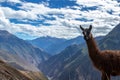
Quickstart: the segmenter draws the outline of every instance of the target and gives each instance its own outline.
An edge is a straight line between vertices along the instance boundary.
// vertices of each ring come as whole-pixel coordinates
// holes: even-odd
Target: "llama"
[[[92,27],[92,25],[89,26],[91,27],[84,29],[80,24],[80,27],[83,33],[84,37],[85,40],[88,48],[89,56],[94,66],[100,71],[102,75],[101,76],[101,80],[110,80],[111,75],[112,76],[115,76],[120,75],[120,51],[114,50],[106,50],[100,51],[100,49],[98,48],[96,43],[91,33]]]

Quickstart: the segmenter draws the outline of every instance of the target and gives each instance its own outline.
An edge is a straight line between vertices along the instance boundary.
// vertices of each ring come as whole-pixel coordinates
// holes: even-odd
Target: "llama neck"
[[[93,37],[91,33],[91,38],[90,39],[86,41],[89,53],[89,55],[92,60],[96,60],[96,58],[99,53],[97,52],[99,52],[99,48],[97,46],[96,42]]]

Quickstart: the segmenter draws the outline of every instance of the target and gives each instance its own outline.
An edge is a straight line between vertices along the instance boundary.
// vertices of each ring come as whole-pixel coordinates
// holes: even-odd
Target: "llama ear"
[[[84,29],[80,24],[80,28],[83,32]]]
[[[91,32],[92,28],[92,25],[90,25],[89,29]]]

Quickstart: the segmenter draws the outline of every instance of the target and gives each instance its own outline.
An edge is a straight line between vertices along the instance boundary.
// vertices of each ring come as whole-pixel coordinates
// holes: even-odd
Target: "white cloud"
[[[7,17],[5,18],[12,19],[30,19],[34,20],[37,19],[37,15],[32,14],[31,11],[29,14],[29,10],[27,13],[27,11],[19,10],[17,11],[12,9],[8,7],[1,7],[3,12],[5,13],[3,14]]]
[[[21,0],[5,0],[8,2],[19,3],[21,3]]]
[[[107,34],[113,27],[119,23],[120,23],[120,9],[119,7],[120,3],[116,2],[118,1],[98,0],[77,0],[77,4],[81,5],[79,6],[72,6],[76,9],[71,9],[70,7],[64,8],[59,8],[61,9],[55,8],[50,8],[47,6],[43,4],[32,3],[26,2],[22,2],[19,0],[8,0],[11,2],[19,3],[23,6],[19,6],[20,10],[15,10],[11,8],[7,7],[0,7],[0,29],[4,29],[10,31],[10,32],[16,34],[14,33],[20,32],[33,36],[49,36],[63,38],[71,38],[76,37],[80,35],[79,25],[87,26],[87,27],[91,24],[93,24],[94,28],[93,27],[93,32],[95,36]],[[52,24],[48,26],[40,23],[39,22],[39,26],[35,26],[30,24],[29,25],[29,20],[35,21],[40,20],[44,20],[44,23]],[[92,6],[97,6],[97,9],[95,10],[83,11],[79,11],[84,7],[94,7]],[[27,24],[19,23],[14,23],[10,22],[10,19],[15,19],[20,20],[26,22],[28,22]],[[44,16],[48,18],[55,18],[55,20],[45,20],[47,19],[42,16]],[[83,20],[84,21],[76,20],[77,19],[85,19],[89,20],[87,22]],[[113,11],[112,14],[109,14],[108,11]],[[62,15],[62,17],[60,16],[58,15]],[[51,14],[53,15],[48,15]],[[82,8],[81,6],[82,4]],[[103,30],[105,31],[102,31]]]
[[[1,16],[0,23],[0,29],[8,30],[10,32],[16,34],[14,33],[20,32],[33,36],[49,36],[61,38],[72,38],[77,36],[75,35],[79,35],[78,32],[79,31],[75,28],[71,28],[63,26],[61,25],[60,27],[57,23],[56,26],[54,23],[54,26],[49,26],[51,27],[46,26],[36,27],[32,25],[26,24],[20,24],[10,23],[9,19],[6,19],[6,15],[5,17],[4,12],[1,11],[4,11],[0,8],[1,13],[0,18]],[[70,34],[65,34],[68,33]],[[58,22],[57,20],[56,22]]]
[[[3,29],[8,30],[7,27],[7,26],[11,26],[9,20],[5,17],[4,13],[0,7],[0,29]]]
[[[103,0],[77,0],[77,2],[80,6],[81,5],[89,7],[94,6],[98,6],[102,4],[103,2]],[[99,3],[98,4],[98,2],[99,2]]]
[[[17,3],[21,3],[21,1],[19,0],[0,0],[0,2],[8,2]]]

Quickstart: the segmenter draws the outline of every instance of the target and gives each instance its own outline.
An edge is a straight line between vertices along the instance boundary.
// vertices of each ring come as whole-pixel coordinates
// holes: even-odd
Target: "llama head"
[[[91,33],[92,25],[89,26],[89,28],[85,28],[85,30],[80,24],[80,27],[84,36],[85,41],[86,40],[89,40],[91,37]]]

